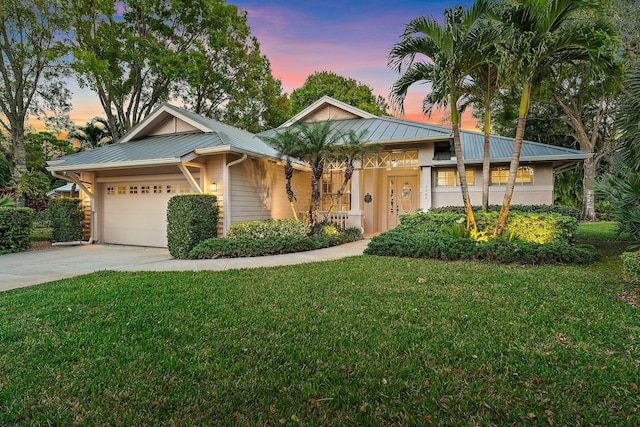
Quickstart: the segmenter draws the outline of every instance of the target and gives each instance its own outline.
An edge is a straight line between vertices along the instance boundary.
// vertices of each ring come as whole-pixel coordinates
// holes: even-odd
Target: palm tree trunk
[[[593,222],[597,220],[595,209],[595,191],[593,188],[593,184],[595,180],[597,164],[597,160],[593,157],[584,160],[583,169],[584,169],[583,182],[583,199],[582,220]]]
[[[292,183],[291,185],[293,174],[293,168],[290,161],[288,159],[284,167],[286,183],[286,192],[294,217],[297,222],[298,216],[295,207],[294,203],[296,200],[295,194],[292,189]]]
[[[466,176],[466,171],[461,143],[459,127],[459,115],[457,109],[457,105],[456,98],[451,94],[451,117],[455,152],[457,161],[457,167],[459,175],[461,191],[465,208],[468,230],[471,231],[477,231],[475,219],[470,200]]]
[[[309,220],[312,226],[315,222],[318,209],[319,211],[320,193],[320,184],[324,168],[322,162],[323,161],[317,161],[312,164],[311,189],[311,196],[309,212]]]
[[[530,83],[526,83],[523,88],[519,112],[519,116],[514,144],[510,166],[508,180],[502,206],[493,238],[501,237],[505,227],[509,211],[515,186],[517,174],[523,142],[530,97],[531,87]]]
[[[483,160],[482,183],[482,209],[484,213],[488,212],[489,200],[490,167],[490,138],[491,116],[491,108],[489,105],[485,107],[484,130],[484,145]]]

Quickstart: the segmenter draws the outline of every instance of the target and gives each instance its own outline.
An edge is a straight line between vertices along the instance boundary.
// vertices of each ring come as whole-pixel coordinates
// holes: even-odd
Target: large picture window
[[[498,167],[494,168],[491,168],[491,185],[506,185],[508,181],[509,171],[509,167]],[[520,184],[524,185],[529,184],[533,184],[534,171],[532,167],[524,166],[518,168],[516,179],[516,184]]]
[[[460,178],[457,169],[438,169],[436,173],[436,178],[437,186],[460,186]],[[471,186],[475,185],[475,169],[466,169],[465,172],[468,185]]]

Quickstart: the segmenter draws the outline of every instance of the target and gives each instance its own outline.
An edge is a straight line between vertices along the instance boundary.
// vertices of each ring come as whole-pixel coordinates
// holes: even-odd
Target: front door
[[[418,175],[399,175],[397,176],[388,176],[387,181],[387,202],[386,206],[387,218],[387,229],[394,229],[399,223],[399,219],[400,215],[409,214],[414,213],[419,206]]]

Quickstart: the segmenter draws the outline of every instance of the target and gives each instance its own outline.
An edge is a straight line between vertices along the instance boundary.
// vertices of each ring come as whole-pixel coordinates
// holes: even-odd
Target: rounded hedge
[[[81,199],[63,198],[51,199],[48,210],[49,218],[52,229],[52,239],[57,242],[65,242],[82,240],[83,236],[84,214],[81,204]]]
[[[30,235],[33,218],[33,213],[31,209],[27,208],[2,207],[0,210],[0,254],[18,252],[28,249],[30,245]]]
[[[217,236],[219,210],[216,196],[208,194],[189,194],[173,196],[169,201],[167,208],[167,232],[168,248],[171,255],[177,258],[187,258],[191,250],[203,241]]]

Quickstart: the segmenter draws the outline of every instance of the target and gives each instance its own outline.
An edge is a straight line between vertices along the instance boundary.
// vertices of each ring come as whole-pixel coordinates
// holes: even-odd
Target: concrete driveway
[[[349,256],[361,255],[369,240],[359,241],[335,247],[305,252],[261,257],[206,260],[177,260],[172,258],[167,249],[100,244],[62,247],[46,250],[0,255],[0,291],[4,291],[76,276],[102,270],[133,271],[193,271],[206,270],[217,271],[231,269],[250,268],[296,264],[337,259]]]

